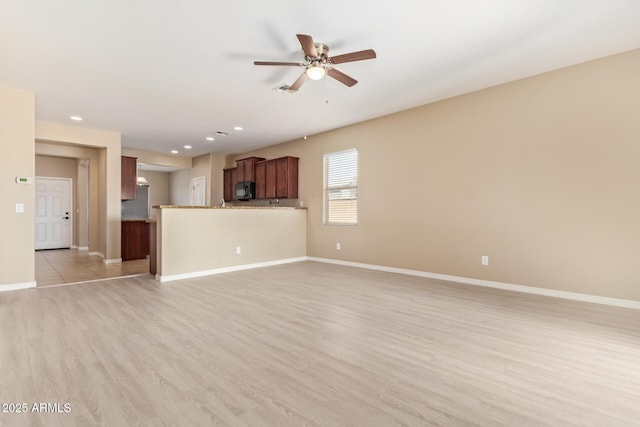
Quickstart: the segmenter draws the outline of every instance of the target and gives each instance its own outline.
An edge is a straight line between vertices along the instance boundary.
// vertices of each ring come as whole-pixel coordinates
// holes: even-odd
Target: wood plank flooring
[[[89,255],[87,251],[72,249],[57,249],[55,250],[44,250],[35,252],[35,270],[36,282],[38,287],[80,282],[148,273],[149,269],[149,259],[127,261],[121,263],[105,264],[100,256],[94,255]]]
[[[433,281],[426,279],[310,262],[298,263],[161,284],[146,276],[82,284],[0,293],[0,403],[63,403],[72,405],[69,413],[0,413],[0,426],[148,426],[300,426],[428,426],[640,426],[640,311]]]

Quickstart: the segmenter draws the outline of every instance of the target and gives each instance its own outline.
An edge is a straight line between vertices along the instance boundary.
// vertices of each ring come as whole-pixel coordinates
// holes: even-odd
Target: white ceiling
[[[193,156],[209,152],[241,152],[313,134],[516,79],[640,47],[640,0],[400,0],[381,2],[278,0],[265,1],[159,0],[0,0],[0,85],[36,92],[36,119],[72,124],[68,116],[81,115],[83,126],[122,132],[123,147],[160,152],[178,149],[181,155]],[[311,34],[316,42],[328,43],[331,55],[372,48],[377,51],[378,59],[342,64],[336,67],[360,81],[351,89],[330,78],[306,83],[296,94],[281,94],[271,89],[282,84],[292,84],[303,69],[288,67],[254,67],[253,60],[299,61],[304,58],[295,34]],[[219,129],[233,133],[209,143],[204,140]],[[242,132],[232,132],[236,124],[245,127]]]

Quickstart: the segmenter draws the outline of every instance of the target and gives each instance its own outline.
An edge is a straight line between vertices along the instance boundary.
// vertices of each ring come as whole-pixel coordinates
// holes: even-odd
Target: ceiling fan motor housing
[[[320,59],[320,60],[323,64],[327,62],[328,58],[329,46],[325,44],[321,43],[315,43],[316,53],[317,51],[318,57],[316,58],[309,58],[309,60]]]

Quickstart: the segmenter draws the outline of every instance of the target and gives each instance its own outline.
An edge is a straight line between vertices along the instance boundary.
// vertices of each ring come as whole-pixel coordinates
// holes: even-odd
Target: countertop
[[[263,209],[272,210],[285,210],[308,209],[305,207],[296,207],[274,206],[224,206],[226,207],[218,206],[188,206],[166,205],[156,205],[152,208],[165,209],[224,209],[228,210],[233,209],[248,209],[265,210]]]

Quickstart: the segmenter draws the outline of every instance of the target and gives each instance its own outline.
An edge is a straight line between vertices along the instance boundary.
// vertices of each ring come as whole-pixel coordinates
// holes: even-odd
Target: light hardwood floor
[[[640,426],[640,311],[433,281],[426,279],[310,262],[298,263],[161,284],[146,276],[82,284],[0,293],[0,402],[54,402],[71,404],[71,413],[19,414],[0,413],[0,426],[134,425],[198,426],[211,425],[250,426],[353,426],[432,425],[455,426]]]
[[[127,261],[121,263],[105,264],[100,256],[94,255],[89,255],[87,251],[72,249],[58,249],[56,250],[43,250],[35,252],[35,270],[36,282],[38,287],[80,282],[147,273],[149,272],[149,259]]]

